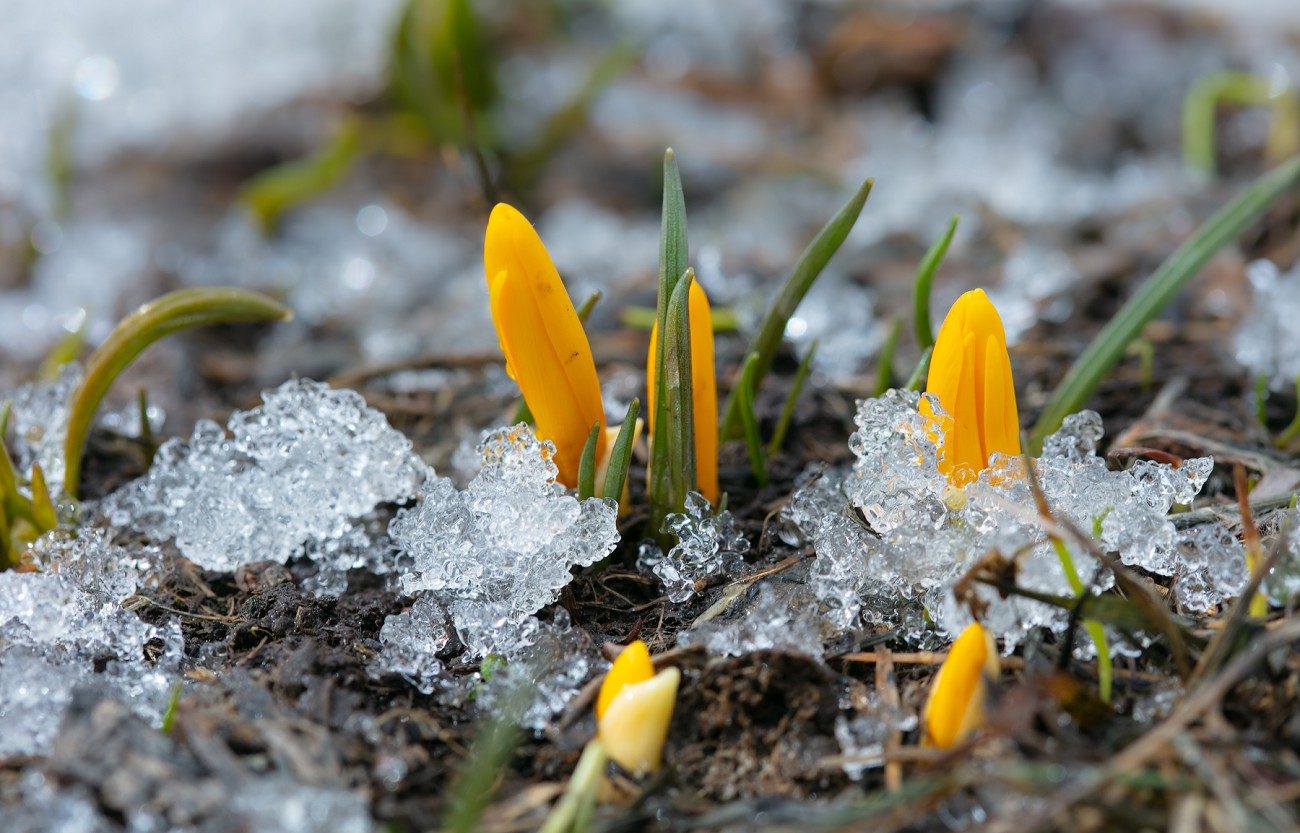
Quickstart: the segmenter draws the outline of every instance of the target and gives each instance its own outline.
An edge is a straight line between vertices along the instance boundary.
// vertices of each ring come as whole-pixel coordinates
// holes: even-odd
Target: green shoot
[[[1256,376],[1254,391],[1255,416],[1258,423],[1267,430],[1267,401],[1269,397],[1269,377],[1267,373],[1261,373]]]
[[[1100,699],[1108,704],[1111,699],[1113,682],[1112,661],[1104,625],[1092,619],[1085,619],[1084,626],[1093,642],[1097,652],[1099,688]],[[1053,537],[1052,543],[1057,553],[1064,573],[1076,598],[1081,597],[1088,592],[1081,580],[1067,546],[1063,540]]]
[[[774,457],[783,445],[786,434],[791,423],[798,398],[808,377],[812,362],[819,346],[819,340],[813,340],[806,354],[798,367],[790,392],[785,402],[782,412],[774,429],[768,448],[768,457]]]
[[[686,493],[695,487],[693,398],[687,289],[695,277],[688,266],[688,247],[684,193],[674,153],[670,147],[665,153],[663,167],[663,203],[658,281],[657,326],[659,335],[654,360],[655,400],[647,404],[652,410],[655,434],[652,438],[649,493],[651,533],[658,536],[663,519],[670,513],[683,511]]]
[[[927,380],[929,366],[933,351],[933,345],[924,349],[917,365],[908,379],[905,388],[911,391],[919,391],[924,388]]]
[[[163,714],[160,729],[163,734],[168,735],[172,734],[177,713],[183,690],[183,680],[178,680],[173,686],[169,696],[167,705]]]
[[[39,380],[51,380],[56,378],[62,366],[76,359],[84,343],[84,318],[82,323],[74,330],[63,336],[43,359],[36,375]]]
[[[1215,252],[1235,238],[1267,210],[1274,200],[1300,180],[1300,156],[1296,156],[1264,175],[1206,222],[1158,268],[1102,330],[1074,363],[1052,394],[1030,436],[1032,453],[1040,453],[1043,440],[1060,426],[1066,416],[1083,406],[1143,327],[1169,303]]]
[[[924,351],[933,346],[935,339],[932,327],[930,312],[933,278],[947,251],[958,226],[959,217],[955,214],[951,219],[945,234],[934,243],[926,253],[919,264],[914,285],[914,330],[918,346]]]
[[[1216,172],[1216,110],[1221,103],[1242,106],[1266,106],[1272,109],[1273,119],[1265,155],[1272,161],[1280,160],[1300,149],[1300,101],[1284,89],[1275,89],[1271,81],[1264,77],[1238,71],[1227,71],[1209,74],[1199,79],[1185,96],[1183,110],[1183,153],[1185,166],[1210,177]]]
[[[509,683],[506,695],[495,702],[495,708],[483,718],[472,747],[466,755],[453,783],[441,829],[454,833],[474,833],[482,829],[480,823],[500,779],[501,774],[520,743],[522,732],[517,721],[534,694],[533,687],[518,681]]]
[[[596,446],[601,429],[600,422],[593,424],[586,441],[580,458],[577,491],[579,500],[584,500],[595,495]]]
[[[1125,355],[1136,356],[1139,361],[1139,372],[1141,388],[1145,391],[1150,390],[1154,382],[1154,368],[1155,346],[1149,339],[1139,336],[1128,347]]]
[[[690,287],[694,280],[694,271],[688,268],[674,288],[667,306],[667,326],[661,329],[659,342],[662,370],[655,391],[658,401],[658,412],[654,424],[649,495],[651,532],[660,535],[663,521],[669,513],[682,513],[688,492],[696,489],[696,473],[693,394],[688,299]]]
[[[890,331],[882,347],[878,361],[877,380],[874,396],[879,397],[892,387],[894,380],[892,364],[897,345],[902,331],[902,319],[895,318],[891,324]]]
[[[761,438],[754,411],[754,376],[759,358],[756,353],[749,353],[743,364],[737,388],[740,394],[738,398],[744,437],[753,474],[760,487],[766,487],[768,479]]]
[[[32,513],[37,529],[43,532],[53,530],[58,524],[57,512],[54,506],[41,466],[33,463],[31,480],[32,502]]]
[[[556,804],[538,833],[579,833],[588,829],[604,776],[608,758],[600,741],[594,739],[586,745],[562,798]]]
[[[1280,449],[1286,449],[1300,434],[1300,375],[1297,375],[1295,382],[1295,387],[1297,402],[1297,408],[1296,413],[1292,421],[1278,436],[1275,441],[1275,445]]]
[[[350,171],[362,150],[361,124],[357,119],[349,118],[340,123],[325,145],[308,156],[287,161],[262,171],[243,185],[238,197],[250,210],[263,233],[273,231],[284,212],[331,189]]]
[[[521,190],[529,188],[536,182],[546,163],[563,145],[566,141],[584,125],[592,103],[609,84],[621,76],[641,58],[642,49],[631,41],[626,40],[616,44],[604,53],[590,72],[582,86],[555,112],[548,118],[539,137],[532,146],[520,151],[509,160],[508,178],[515,188]]]
[[[831,218],[801,255],[746,351],[758,355],[754,373],[754,382],[757,390],[770,367],[784,334],[788,322],[802,300],[833,255],[837,252],[859,217],[873,186],[873,180],[868,178],[845,205]],[[738,390],[733,390],[728,397],[720,427],[720,441],[738,437],[742,429]]]
[[[640,400],[634,398],[630,404],[616,438],[612,449],[601,495],[623,504],[622,497],[632,454],[640,408]]]
[[[291,317],[291,310],[260,293],[235,288],[199,288],[173,292],[145,304],[120,322],[109,337],[92,355],[71,400],[68,428],[64,448],[65,473],[64,490],[73,499],[78,493],[83,451],[95,412],[114,380],[147,347],[169,334],[193,326],[240,322],[285,320]]]

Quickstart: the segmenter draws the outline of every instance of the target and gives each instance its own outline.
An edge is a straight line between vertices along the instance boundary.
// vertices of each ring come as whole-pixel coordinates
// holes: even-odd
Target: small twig
[[[876,688],[886,709],[896,710],[899,706],[901,699],[894,674],[893,655],[888,647],[883,646],[876,652],[880,655],[875,667],[875,680]],[[888,790],[896,793],[902,790],[903,783],[903,772],[901,762],[888,757],[902,748],[902,732],[895,726],[890,731],[883,748],[887,759],[885,766],[885,785]]]
[[[1253,667],[1272,651],[1300,639],[1300,620],[1290,620],[1275,630],[1264,634],[1255,639],[1214,678],[1193,689],[1167,719],[1114,756],[1102,767],[1086,771],[1069,782],[1053,796],[1048,804],[1035,812],[1018,806],[1015,816],[998,818],[988,829],[997,831],[1027,831],[1041,828],[1062,820],[1069,811],[1102,786],[1124,774],[1143,767],[1148,760],[1166,751],[1175,737],[1220,702],[1225,694],[1251,671]]]

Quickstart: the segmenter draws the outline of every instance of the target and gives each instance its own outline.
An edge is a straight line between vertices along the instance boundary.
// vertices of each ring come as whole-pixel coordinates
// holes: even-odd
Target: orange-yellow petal
[[[695,436],[697,489],[710,503],[717,506],[719,497],[717,449],[718,427],[717,392],[713,329],[711,307],[706,294],[698,281],[693,281],[688,294],[688,315],[690,327],[693,418]],[[652,329],[647,360],[647,423],[652,439],[654,430],[655,356],[657,345],[657,321]]]
[[[643,641],[638,639],[626,646],[614,661],[601,686],[595,708],[597,719],[601,718],[612,701],[624,687],[645,681],[653,677],[655,672],[647,647]]]
[[[598,737],[610,759],[625,769],[636,774],[644,774],[658,769],[662,761],[663,748],[668,734],[680,680],[680,670],[668,667],[650,679],[623,687],[610,703],[598,723]]]
[[[951,484],[960,487],[973,480],[988,464],[989,457],[994,453],[1016,455],[1020,452],[1018,415],[1013,381],[1003,326],[999,315],[983,291],[977,289],[963,294],[953,306],[941,327],[934,346],[927,383],[927,392],[934,394],[952,419],[952,425],[945,439],[944,457],[940,463],[940,471],[947,475]]]
[[[977,623],[973,623],[956,640],[933,682],[923,717],[929,742],[944,750],[964,740],[982,726],[986,719],[986,703],[988,686],[997,680],[999,669],[998,655],[992,634]]]
[[[604,454],[605,421],[594,361],[584,329],[542,241],[522,214],[507,204],[498,204],[492,211],[485,236],[484,255],[492,315],[508,370],[518,384],[536,422],[538,437],[554,442],[559,481],[571,487],[576,484],[580,457],[592,424],[599,424],[597,460]]]

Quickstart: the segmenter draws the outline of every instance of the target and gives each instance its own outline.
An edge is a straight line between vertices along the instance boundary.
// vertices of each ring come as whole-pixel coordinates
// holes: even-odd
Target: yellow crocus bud
[[[509,375],[517,382],[536,423],[538,437],[554,443],[559,482],[576,487],[581,453],[593,425],[600,423],[595,459],[603,459],[606,442],[605,419],[593,356],[585,332],[558,273],[543,244],[527,219],[510,205],[498,204],[492,211],[485,236],[484,257],[492,316]]]
[[[691,345],[692,410],[695,439],[697,489],[712,505],[717,506],[719,498],[718,473],[718,414],[716,374],[714,356],[714,338],[711,308],[705,292],[697,281],[693,281],[688,293],[688,311]],[[657,346],[657,320],[651,333],[647,364],[647,422],[652,440],[654,435],[655,399],[655,361]]]
[[[967,627],[952,646],[947,657],[933,681],[923,717],[929,742],[941,749],[948,749],[970,736],[986,723],[986,703],[989,686],[997,681],[1000,670],[998,653],[993,635],[977,622]]]
[[[932,354],[927,381],[927,392],[934,394],[953,421],[944,443],[944,455],[938,467],[954,487],[961,487],[973,481],[988,464],[990,454],[999,453],[1014,456],[1020,453],[1019,425],[1013,378],[1003,325],[997,312],[981,288],[962,295],[954,304],[939,331]]]
[[[642,774],[659,769],[680,682],[680,671],[673,667],[655,674],[647,649],[642,641],[638,640],[627,647],[614,662],[603,683],[597,700],[598,738],[608,756],[621,767],[635,774]]]

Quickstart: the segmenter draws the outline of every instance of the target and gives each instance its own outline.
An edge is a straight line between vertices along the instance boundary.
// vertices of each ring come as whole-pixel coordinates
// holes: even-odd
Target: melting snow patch
[[[785,514],[795,533],[811,538],[818,555],[809,581],[822,601],[823,614],[838,628],[853,627],[863,618],[916,631],[925,612],[947,633],[966,625],[967,615],[953,600],[951,588],[979,558],[992,551],[1017,558],[1019,586],[1055,595],[1073,595],[1059,559],[1032,512],[1033,500],[1019,461],[995,455],[989,468],[961,494],[954,494],[937,467],[943,451],[941,434],[918,409],[920,394],[891,391],[883,397],[861,401],[850,446],[859,459],[840,484],[834,472],[803,487]],[[1214,465],[1210,458],[1187,459],[1178,468],[1142,460],[1126,471],[1110,471],[1094,449],[1101,436],[1100,417],[1087,411],[1068,417],[1061,431],[1049,438],[1035,466],[1052,514],[1093,533],[1100,546],[1127,564],[1163,576],[1184,575],[1198,583],[1196,603],[1214,603],[1240,590],[1245,560],[1198,555],[1213,543],[1201,533],[1180,535],[1166,516],[1173,503],[1190,503]],[[1065,627],[1066,612],[1020,598],[1000,599],[992,590],[980,590],[990,606],[985,620],[1010,650],[1033,626]],[[1072,553],[1082,581],[1104,589],[1110,577],[1085,553]],[[947,418],[934,398],[927,397],[941,422]]]
[[[694,596],[696,583],[733,570],[740,564],[743,554],[748,551],[749,543],[736,528],[731,512],[725,510],[716,514],[707,500],[699,493],[691,492],[687,495],[684,513],[672,513],[665,518],[662,531],[674,536],[678,541],[665,556],[653,541],[642,542],[638,559],[638,569],[656,575],[663,584],[671,602],[680,604]]]
[[[134,529],[159,541],[174,538],[182,554],[206,569],[227,570],[247,561],[270,560],[284,562],[310,542],[309,552],[330,552],[325,542],[346,537],[357,519],[382,503],[404,501],[415,493],[428,470],[404,435],[390,427],[382,413],[368,407],[359,393],[308,380],[293,380],[263,394],[264,405],[232,415],[225,430],[212,421],[199,421],[188,443],[174,438],[160,448],[149,474],[108,497],[101,511],[114,527]]]
[[[34,549],[39,572],[0,572],[0,693],[0,755],[45,755],[77,686],[100,685],[146,720],[157,722],[180,670],[181,635],[178,624],[158,629],[119,607],[119,601],[136,588],[138,559],[128,551],[108,545],[106,533],[85,529],[77,539],[60,532],[42,539]],[[154,659],[146,658],[146,643],[162,644]]]
[[[682,646],[702,645],[710,654],[736,656],[756,651],[771,650],[804,655],[816,659],[823,657],[817,613],[818,600],[798,584],[784,583],[780,584],[763,584],[753,604],[744,614],[728,621],[711,621],[703,623],[682,634],[679,641]]]

